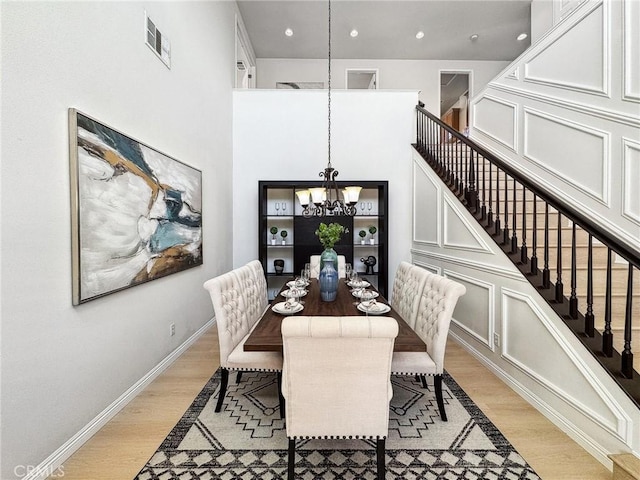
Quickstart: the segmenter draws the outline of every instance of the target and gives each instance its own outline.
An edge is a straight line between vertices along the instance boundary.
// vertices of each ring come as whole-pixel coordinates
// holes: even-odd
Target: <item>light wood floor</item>
[[[186,410],[207,381],[219,366],[217,332],[214,326],[159,377],[70,458],[52,480],[63,478],[67,480],[132,480]],[[554,426],[458,345],[450,340],[447,350],[446,369],[544,480],[611,480],[610,472],[567,436]]]

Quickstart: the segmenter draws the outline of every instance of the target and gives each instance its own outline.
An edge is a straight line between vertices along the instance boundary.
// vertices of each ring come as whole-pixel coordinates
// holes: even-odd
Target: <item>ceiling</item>
[[[530,40],[517,41],[516,37],[523,32],[530,35],[530,0],[333,0],[331,4],[332,58],[365,59],[473,60],[512,61],[530,45]],[[328,45],[328,2],[315,0],[236,0],[249,37],[257,58],[326,58]],[[356,28],[360,34],[353,39],[349,33]],[[284,33],[287,28],[293,29],[293,36],[287,37]],[[415,38],[418,31],[424,31],[423,39]],[[475,41],[469,38],[474,34],[479,35]]]

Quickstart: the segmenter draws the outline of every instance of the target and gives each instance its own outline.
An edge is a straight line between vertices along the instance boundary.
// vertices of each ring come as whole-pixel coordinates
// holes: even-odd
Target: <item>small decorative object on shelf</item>
[[[270,229],[270,233],[272,234],[271,245],[275,245],[276,243],[276,235],[278,232],[278,228],[274,226],[273,225]]]
[[[361,262],[365,264],[366,268],[366,270],[365,274],[373,275],[374,273],[373,267],[374,267],[377,262],[375,256],[369,256],[366,258],[360,258]]]
[[[365,244],[365,240],[366,234],[367,234],[365,230],[360,230],[359,233],[359,235],[361,239],[361,245],[363,245]]]
[[[375,240],[374,236],[377,231],[377,229],[375,226],[372,225],[368,228],[370,235],[371,233],[370,244],[373,245],[375,244]]]
[[[277,276],[278,275],[282,275],[284,268],[284,263],[285,263],[283,259],[275,259],[274,262],[274,268]]]
[[[282,238],[282,245],[286,245],[286,238],[288,234],[289,233],[285,230],[282,230],[280,233],[280,234]]]

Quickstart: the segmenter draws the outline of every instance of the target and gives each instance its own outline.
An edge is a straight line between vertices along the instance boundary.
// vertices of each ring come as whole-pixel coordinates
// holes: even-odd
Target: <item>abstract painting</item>
[[[191,268],[202,264],[202,172],[125,135],[74,109],[69,109],[71,200],[72,208],[73,304],[77,305],[117,291]]]

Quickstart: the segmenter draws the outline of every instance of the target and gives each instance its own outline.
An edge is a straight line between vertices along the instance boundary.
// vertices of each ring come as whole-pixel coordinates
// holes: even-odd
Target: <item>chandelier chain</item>
[[[328,0],[328,167],[331,168],[331,0]]]

